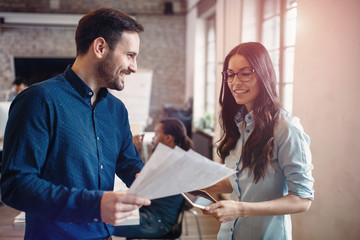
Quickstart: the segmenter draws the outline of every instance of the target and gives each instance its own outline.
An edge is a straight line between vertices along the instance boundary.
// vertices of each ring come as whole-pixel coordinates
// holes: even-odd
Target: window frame
[[[204,109],[205,114],[215,115],[215,98],[216,94],[215,90],[216,84],[216,14],[214,13],[206,18],[205,43],[205,78]],[[214,32],[213,41],[209,41],[209,32],[211,31],[210,27],[212,23]],[[210,54],[209,53],[209,47],[211,44],[213,47],[213,59],[209,59]],[[208,85],[212,85],[213,92],[211,95],[208,90],[210,90]]]
[[[287,63],[285,54],[288,49],[293,49],[293,59],[295,52],[295,39],[292,44],[287,45],[286,41],[287,31],[287,15],[291,10],[296,12],[297,7],[296,0],[260,0],[259,23],[259,37],[260,41],[264,44],[272,58],[273,63],[277,77],[277,89],[279,97],[280,102],[285,109],[291,113],[293,105],[293,98],[292,94],[293,88],[293,80],[294,76],[293,71],[288,72],[290,68],[294,69],[294,61],[292,61],[292,66],[287,66]],[[274,48],[265,45],[264,32],[266,31],[265,24],[271,20],[278,17],[279,19],[278,25],[279,31],[279,36],[275,36],[275,38],[278,37],[278,46]],[[265,16],[268,14],[265,11],[266,5],[266,1],[268,4],[272,4],[273,9],[279,8],[278,11],[269,16]],[[278,61],[275,61],[273,52],[278,51]],[[295,21],[294,40],[296,33],[296,14],[295,17]],[[287,75],[288,79],[284,79],[287,72]],[[289,73],[291,75],[289,78]]]

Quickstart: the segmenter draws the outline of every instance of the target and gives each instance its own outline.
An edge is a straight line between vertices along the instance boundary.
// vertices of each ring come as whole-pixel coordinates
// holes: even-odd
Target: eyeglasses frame
[[[238,72],[236,73],[232,73],[237,76],[240,81],[244,83],[251,81],[253,78],[253,74],[255,73],[255,69],[253,68],[247,67],[242,69]],[[245,80],[245,81],[241,79],[239,74],[243,72],[246,68],[247,69],[250,68],[252,73],[251,74],[251,78],[250,76],[249,80]],[[235,75],[234,78],[230,81],[228,81],[228,76],[226,75],[228,75],[227,71],[223,71],[225,72],[221,72],[222,76],[225,78],[225,82],[228,83],[228,84],[233,82],[235,78]]]

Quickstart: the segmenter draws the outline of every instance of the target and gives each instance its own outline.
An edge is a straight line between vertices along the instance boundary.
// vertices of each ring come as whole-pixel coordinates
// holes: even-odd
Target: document
[[[136,210],[133,210],[131,215],[124,221],[116,226],[135,225],[139,225],[140,223],[140,216],[139,209],[134,209]],[[113,190],[117,192],[126,192],[128,189],[123,181],[115,174],[114,188]]]
[[[172,149],[160,143],[145,165],[141,172],[130,187],[127,193],[147,198],[154,199],[175,195],[186,192],[202,189],[211,186],[229,176],[236,173],[236,171],[228,168],[223,165],[208,159],[192,150],[185,151],[179,147]]]

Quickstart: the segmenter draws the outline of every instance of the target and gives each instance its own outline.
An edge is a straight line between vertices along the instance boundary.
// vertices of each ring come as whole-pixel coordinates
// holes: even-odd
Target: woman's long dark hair
[[[233,55],[238,54],[246,58],[255,71],[257,77],[260,90],[258,95],[254,102],[252,111],[255,123],[255,127],[246,142],[242,150],[242,167],[240,171],[249,167],[249,174],[253,173],[254,177],[254,183],[258,183],[260,179],[265,177],[267,168],[271,161],[273,156],[274,140],[274,126],[280,110],[280,106],[276,90],[276,75],[269,55],[264,46],[257,42],[241,43],[229,52],[224,61],[223,71],[228,70],[229,60]],[[218,154],[223,161],[235,147],[240,135],[238,128],[235,122],[235,117],[240,111],[242,119],[248,113],[245,105],[241,105],[237,104],[223,76],[219,101],[221,108],[219,119],[221,128],[224,130],[217,149]]]
[[[161,120],[160,122],[162,125],[162,129],[164,133],[164,134],[173,136],[175,145],[176,145],[185,150],[194,149],[194,146],[192,141],[187,135],[186,129],[184,125],[180,120],[173,118],[169,118],[167,119]]]

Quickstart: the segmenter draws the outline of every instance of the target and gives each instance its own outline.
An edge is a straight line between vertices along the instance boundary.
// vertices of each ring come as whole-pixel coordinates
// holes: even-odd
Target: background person
[[[178,214],[184,198],[180,195],[173,196],[162,198],[152,200],[151,205],[140,208],[140,225],[119,226],[115,228],[114,235],[128,238],[159,237],[166,235],[177,221]],[[153,139],[153,148],[155,149],[158,144],[161,143],[169,147],[174,148],[178,146],[185,150],[189,150],[190,148],[194,148],[191,139],[186,134],[186,129],[183,123],[177,119],[169,118],[161,121],[154,127],[155,135]]]
[[[227,167],[237,169],[238,173],[205,190],[214,193],[219,193],[223,192],[232,193],[230,199],[206,207],[204,213],[211,215],[222,223],[218,236],[220,240],[227,239],[291,239],[291,219],[289,214],[301,212],[308,210],[313,199],[313,183],[311,157],[309,146],[310,139],[304,132],[299,120],[281,109],[276,92],[276,79],[274,69],[268,53],[260,43],[242,43],[232,49],[225,59],[223,69],[223,78],[220,99],[221,112],[220,117],[220,122],[224,132],[218,147],[218,152]]]
[[[27,80],[25,78],[21,77],[16,77],[13,83],[14,88],[14,92],[10,95],[9,100],[10,101],[14,100],[14,99],[18,94],[29,86],[29,84]]]
[[[128,119],[127,111],[123,103],[108,92],[107,88],[121,91],[124,87],[124,76],[137,71],[136,58],[139,52],[140,39],[138,33],[143,31],[143,27],[123,12],[114,9],[102,8],[89,13],[80,19],[75,35],[77,54],[74,64],[68,67],[63,74],[31,86],[25,90],[12,102],[5,134],[2,171],[0,180],[3,202],[10,206],[26,213],[26,222],[25,239],[107,239],[111,237],[115,225],[124,221],[134,209],[150,204],[150,200],[119,192],[113,192],[115,173],[129,186],[143,166],[142,162],[136,149],[133,144]]]
[[[29,85],[25,78],[21,77],[17,77],[14,81],[13,84],[15,87],[15,94],[17,95],[22,91],[28,87]]]

